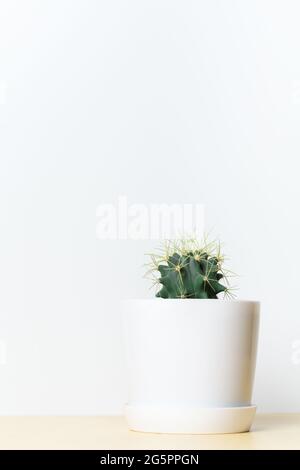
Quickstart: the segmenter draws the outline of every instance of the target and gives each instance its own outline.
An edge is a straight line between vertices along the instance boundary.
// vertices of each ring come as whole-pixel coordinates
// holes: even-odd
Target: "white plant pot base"
[[[255,415],[256,410],[256,406],[227,407],[221,408],[202,408],[194,406],[185,407],[173,406],[157,406],[127,405],[125,409],[126,416],[128,423],[130,429],[135,431],[159,433],[205,434],[232,433],[239,433],[249,431]]]

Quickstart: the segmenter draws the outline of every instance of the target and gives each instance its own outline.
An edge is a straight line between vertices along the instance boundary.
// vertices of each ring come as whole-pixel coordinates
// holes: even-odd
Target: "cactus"
[[[154,284],[158,285],[159,289],[155,296],[166,299],[169,298],[212,299],[218,299],[218,294],[223,293],[232,297],[231,289],[219,281],[223,281],[228,285],[228,275],[229,271],[225,271],[223,267],[224,257],[221,253],[219,243],[203,241],[201,244],[193,240],[179,240],[181,241],[169,242],[165,245],[162,255],[151,254],[150,272],[154,279]]]

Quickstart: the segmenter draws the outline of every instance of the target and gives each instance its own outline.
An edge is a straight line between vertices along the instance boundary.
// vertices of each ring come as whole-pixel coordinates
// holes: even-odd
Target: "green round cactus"
[[[232,296],[232,290],[228,286],[228,271],[225,272],[223,267],[224,257],[221,253],[219,243],[213,242],[208,243],[205,241],[198,243],[194,240],[181,240],[167,243],[164,248],[162,254],[151,254],[150,272],[154,280],[154,284],[158,285],[159,289],[155,296],[166,299],[180,298],[184,299],[188,298],[193,299],[217,299],[220,293],[227,295]]]

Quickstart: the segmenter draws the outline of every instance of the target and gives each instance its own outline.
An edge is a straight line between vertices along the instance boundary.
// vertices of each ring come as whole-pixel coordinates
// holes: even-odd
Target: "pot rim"
[[[253,304],[260,304],[261,302],[257,300],[247,299],[179,299],[181,298],[176,299],[172,298],[168,299],[156,298],[126,298],[128,299],[123,299],[120,301],[125,302],[181,302],[179,303],[190,302],[188,303],[199,301],[197,302],[208,303],[213,302],[230,304],[233,303],[240,303],[246,304],[244,303]]]

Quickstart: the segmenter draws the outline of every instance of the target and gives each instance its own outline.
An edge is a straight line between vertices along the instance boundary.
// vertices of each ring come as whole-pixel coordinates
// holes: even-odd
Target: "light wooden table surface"
[[[0,417],[0,449],[105,449],[109,450],[118,449],[147,449],[166,450],[237,449],[300,449],[300,413],[298,414],[258,414],[250,433],[221,435],[195,435],[149,434],[129,431],[124,418],[118,416],[106,417]]]

